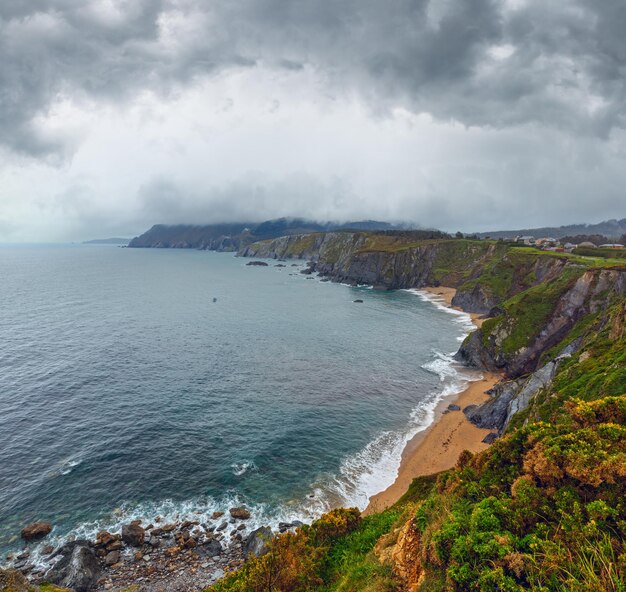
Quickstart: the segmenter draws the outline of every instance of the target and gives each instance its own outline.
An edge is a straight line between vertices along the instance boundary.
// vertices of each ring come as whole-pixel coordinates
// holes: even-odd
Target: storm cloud
[[[60,237],[96,231],[94,219],[107,220],[106,227],[140,231],[144,223],[201,219],[205,221],[282,215],[344,218],[353,216],[405,218],[446,227],[542,223],[583,221],[586,216],[624,216],[626,95],[626,6],[621,0],[554,2],[535,0],[338,0],[334,1],[276,0],[201,1],[197,0],[33,0],[0,2],[0,174],[6,190],[0,197],[0,228],[14,229],[81,187],[79,213]],[[138,161],[132,171],[116,160],[120,152]],[[362,147],[364,141],[379,144],[380,152]],[[33,233],[46,231],[43,223],[30,224]],[[333,158],[320,163],[325,144]],[[468,206],[477,218],[460,212]],[[119,173],[126,176],[124,181],[109,178]],[[374,162],[384,170],[372,172]]]

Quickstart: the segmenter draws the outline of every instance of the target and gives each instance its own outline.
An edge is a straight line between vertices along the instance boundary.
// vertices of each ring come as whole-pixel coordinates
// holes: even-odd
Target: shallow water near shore
[[[467,315],[453,313],[407,291],[385,292],[310,280],[288,261],[285,267],[247,267],[248,260],[224,253],[183,250],[149,250],[96,246],[19,247],[0,247],[0,551],[20,548],[15,536],[28,521],[45,518],[56,526],[51,539],[89,535],[133,518],[207,516],[241,502],[253,510],[253,524],[311,518],[336,505],[366,507],[368,497],[393,482],[405,442],[431,420],[440,396],[458,391],[470,377],[449,358],[471,326]]]

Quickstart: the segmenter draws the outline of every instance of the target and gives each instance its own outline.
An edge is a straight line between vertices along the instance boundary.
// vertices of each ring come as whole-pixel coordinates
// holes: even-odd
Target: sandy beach
[[[380,511],[394,504],[407,490],[413,479],[419,476],[432,474],[453,467],[462,451],[480,452],[489,446],[481,441],[490,430],[478,428],[469,422],[462,411],[466,406],[483,402],[490,397],[485,393],[501,378],[498,374],[483,373],[483,379],[471,382],[466,389],[454,397],[444,399],[436,410],[433,424],[418,434],[408,443],[403,452],[401,463],[395,482],[385,490],[371,497],[369,504],[364,514]],[[440,297],[449,305],[455,293],[454,288],[438,287],[423,290]],[[460,406],[461,411],[452,411],[446,410],[451,403]],[[473,321],[478,327],[483,320],[472,314]]]
[[[440,286],[438,287],[432,287],[420,288],[420,290],[439,297],[450,307],[458,310],[462,310],[458,307],[452,307],[452,300],[456,292],[456,288],[444,287]],[[471,316],[472,321],[477,327],[481,326],[484,320],[482,315],[474,313],[467,313]]]

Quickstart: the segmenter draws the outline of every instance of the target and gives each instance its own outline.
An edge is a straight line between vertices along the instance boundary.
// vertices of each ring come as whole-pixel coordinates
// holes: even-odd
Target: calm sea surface
[[[368,496],[392,482],[404,441],[432,419],[433,406],[442,393],[459,387],[463,378],[448,359],[469,327],[466,316],[452,314],[409,292],[383,292],[309,280],[287,261],[285,267],[246,267],[247,260],[229,254],[184,250],[147,250],[97,246],[11,247],[0,247],[0,551],[18,546],[14,537],[27,522],[44,518],[56,525],[52,536],[85,535],[134,517],[202,515],[242,502],[250,507],[258,524],[285,518],[311,517],[336,504],[366,506]]]

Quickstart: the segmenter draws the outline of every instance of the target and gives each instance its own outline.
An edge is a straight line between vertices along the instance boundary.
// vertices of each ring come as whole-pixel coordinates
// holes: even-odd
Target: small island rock
[[[250,512],[245,508],[241,507],[230,508],[229,512],[232,518],[240,519],[245,520],[250,518],[251,516]]]
[[[52,526],[49,522],[38,521],[30,524],[23,528],[21,532],[21,536],[26,542],[40,539],[44,537],[52,531]]]

